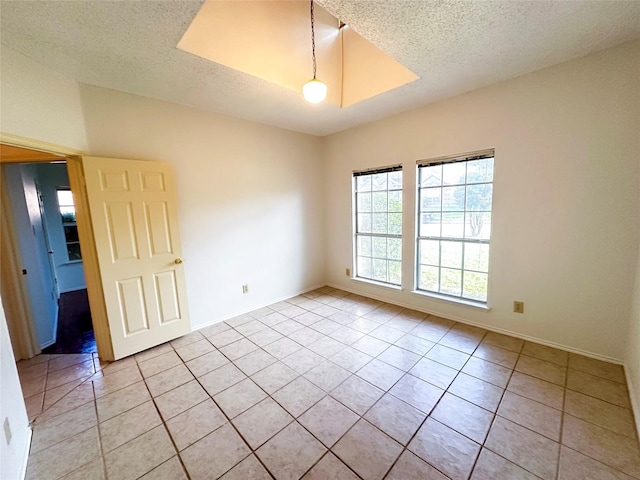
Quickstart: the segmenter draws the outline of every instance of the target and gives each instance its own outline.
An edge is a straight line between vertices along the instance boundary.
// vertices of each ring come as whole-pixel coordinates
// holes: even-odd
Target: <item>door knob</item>
[[[183,262],[184,261],[180,258],[176,258],[174,261],[175,264],[182,264]]]

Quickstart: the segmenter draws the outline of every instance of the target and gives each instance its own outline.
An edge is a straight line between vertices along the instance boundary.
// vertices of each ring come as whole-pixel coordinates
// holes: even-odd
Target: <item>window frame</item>
[[[489,282],[490,276],[491,233],[493,221],[493,188],[495,176],[495,149],[490,149],[458,155],[442,157],[416,162],[415,231],[414,293],[420,294],[477,307],[488,308],[490,296]],[[445,213],[442,191],[446,187],[465,187],[464,207],[462,212],[455,211],[463,214],[462,234],[458,236],[444,236],[442,230],[443,220],[441,215],[439,235],[426,235],[421,231],[422,217],[430,211],[423,211],[423,191],[429,188],[435,189],[439,187],[425,187],[421,185],[422,179],[422,173],[421,168],[454,163],[466,163],[476,160],[493,159],[491,177],[490,181],[476,182],[468,182],[465,169],[465,176],[464,183],[447,184],[441,179],[439,184],[441,199],[439,214]],[[489,233],[487,238],[473,238],[465,235],[467,213],[479,210],[467,210],[467,194],[466,190],[468,185],[490,185],[491,199],[489,210],[481,210],[480,212],[490,214]],[[487,245],[486,261],[486,271],[465,268],[465,244]],[[478,273],[486,275],[486,296],[484,300],[465,295],[464,273]],[[443,266],[442,255],[442,241],[461,243],[461,259],[459,268]],[[460,295],[446,292],[442,292],[442,268],[448,268],[460,271]],[[422,263],[421,241],[440,241],[438,254],[438,265],[426,264]],[[421,285],[421,267],[426,265],[438,268],[438,291],[430,290]]]
[[[404,200],[403,196],[404,182],[403,164],[397,164],[391,166],[352,171],[352,224],[353,228],[352,245],[352,269],[350,277],[355,280],[361,281],[395,289],[401,289],[402,285],[403,258],[402,254],[403,220]],[[370,212],[359,212],[358,193],[363,193],[358,190],[357,181],[358,177],[371,176],[378,174],[396,172],[401,172],[400,188],[389,189],[388,183],[386,190],[379,190],[386,191],[387,209],[383,212],[387,214],[387,233],[373,233],[373,217],[371,232],[359,232],[358,213],[375,213],[373,209],[373,189],[369,190],[372,194],[372,204]],[[367,257],[386,261],[386,281],[374,278],[372,264],[370,276],[360,275],[358,257]],[[398,258],[391,258],[389,254],[389,245],[387,241],[386,258],[374,257],[373,250],[373,238],[396,239],[400,241],[399,254]],[[368,237],[372,239],[371,255],[358,255],[358,241],[359,237]],[[389,211],[389,192],[399,192],[401,207],[400,212]],[[400,222],[400,233],[389,233],[389,213],[399,214]],[[397,262],[400,268],[398,284],[390,281],[389,261]]]
[[[78,233],[77,224],[76,220],[72,221],[65,220],[65,217],[62,211],[63,207],[73,207],[73,212],[74,220],[76,217],[75,202],[71,205],[65,204],[61,204],[59,192],[69,192],[72,196],[73,194],[70,187],[56,187],[56,200],[58,204],[58,212],[60,215],[62,227],[62,231],[66,248],[66,252],[68,263],[73,263],[82,262],[82,255]],[[77,255],[74,249],[74,258],[71,258],[71,251],[69,247],[71,245],[77,245]],[[78,240],[69,240],[68,231],[67,229],[73,229],[70,231],[75,231],[75,235],[70,235],[74,238],[78,238]]]

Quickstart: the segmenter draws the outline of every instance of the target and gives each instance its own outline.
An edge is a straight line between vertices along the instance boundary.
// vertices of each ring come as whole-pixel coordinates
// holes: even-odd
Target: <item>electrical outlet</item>
[[[4,430],[5,438],[7,445],[10,445],[12,437],[12,434],[9,419],[10,418],[6,417],[5,418],[3,426]]]
[[[247,294],[249,290],[248,289],[248,284],[244,284],[243,286],[242,284],[242,290],[243,294]]]
[[[516,313],[524,313],[524,302],[520,301],[514,301],[513,304],[513,311]]]
[[[345,271],[346,276],[349,276],[350,278],[351,274],[350,268],[346,268]]]

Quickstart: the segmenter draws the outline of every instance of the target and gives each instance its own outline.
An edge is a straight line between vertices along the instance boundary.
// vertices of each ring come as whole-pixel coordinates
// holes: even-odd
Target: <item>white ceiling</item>
[[[320,5],[419,76],[419,80],[346,108],[323,104],[314,106],[307,103],[296,92],[179,50],[176,46],[202,4],[201,0],[49,1],[12,1],[0,0],[1,43],[46,66],[64,73],[80,82],[199,108],[311,134],[323,136],[594,52],[640,37],[640,1],[548,1],[316,0]]]

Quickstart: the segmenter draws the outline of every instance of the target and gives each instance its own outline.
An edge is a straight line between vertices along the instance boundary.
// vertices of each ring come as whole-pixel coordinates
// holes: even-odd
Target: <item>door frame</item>
[[[114,359],[95,243],[90,217],[81,157],[83,152],[78,150],[38,140],[0,132],[0,144],[33,150],[42,154],[32,159],[0,159],[0,163],[16,163],[43,162],[55,160],[66,160],[70,186],[74,199],[79,238],[82,250],[84,268],[95,338],[99,356],[103,361],[109,361]],[[30,357],[40,352],[33,328],[33,315],[26,300],[24,288],[17,268],[10,268],[3,272],[3,283],[7,283],[9,288],[2,288],[2,298],[7,317],[7,321],[14,332],[20,332],[13,341],[18,343],[16,350],[23,356]],[[14,241],[3,242],[3,255],[9,254],[8,258],[12,258],[17,266],[22,262]],[[3,198],[3,226],[9,240],[15,239],[15,229],[10,215],[4,214],[7,210],[4,206],[5,202]]]

